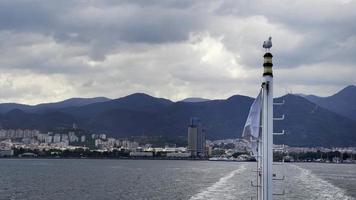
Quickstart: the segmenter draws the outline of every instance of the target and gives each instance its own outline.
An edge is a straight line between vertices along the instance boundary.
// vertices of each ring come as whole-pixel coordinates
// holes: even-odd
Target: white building
[[[61,137],[61,142],[68,142],[69,140],[69,136],[66,134],[62,134]]]
[[[102,145],[103,141],[100,139],[95,139],[95,146],[98,147],[101,145]]]
[[[6,138],[6,137],[7,133],[6,135],[7,131],[3,129],[1,129],[0,132],[0,140],[2,138]]]
[[[130,156],[137,157],[152,157],[153,156],[153,152],[130,152]]]
[[[10,149],[8,150],[0,150],[0,157],[13,156],[14,155],[14,151]]]
[[[74,142],[78,142],[79,138],[74,134],[74,131],[72,135],[71,133],[69,136],[69,141],[70,143]]]
[[[52,143],[53,139],[53,136],[49,135],[47,135],[47,137],[45,139],[45,143],[50,144],[48,143]]]
[[[85,142],[86,141],[86,137],[87,136],[83,135],[81,137],[81,142]]]
[[[131,149],[131,150],[135,149],[139,147],[139,144],[136,142],[132,142],[128,140],[123,140],[122,143],[122,147],[125,149]]]
[[[184,153],[180,152],[175,153],[177,152],[170,152],[165,156],[170,157],[175,157],[186,158],[191,156],[191,153],[187,152]]]
[[[113,147],[116,143],[116,139],[114,138],[108,138],[107,143],[108,145]]]
[[[61,142],[61,135],[59,134],[55,134],[53,137],[53,143],[57,143]]]
[[[39,133],[41,134],[37,134],[37,140],[40,142],[45,142],[47,135],[48,134],[43,134]]]
[[[100,134],[99,137],[104,140],[107,138],[106,135],[107,134]]]

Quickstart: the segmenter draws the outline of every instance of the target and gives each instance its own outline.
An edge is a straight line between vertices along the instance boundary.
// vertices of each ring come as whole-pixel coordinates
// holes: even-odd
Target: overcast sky
[[[178,100],[188,97],[219,98],[226,98],[235,94],[253,96],[257,95],[261,82],[263,55],[262,43],[271,35],[273,39],[274,68],[276,97],[287,92],[313,94],[324,96],[331,95],[347,85],[356,84],[356,2],[349,0],[301,0],[295,1],[277,0],[269,1],[237,0],[216,1],[218,0],[190,1],[181,0],[173,1],[116,1],[67,0],[63,1],[17,0],[1,0],[0,5],[0,102],[16,102],[32,104],[57,101],[72,97],[88,97],[103,96],[115,98],[138,92],[143,92],[154,96]]]

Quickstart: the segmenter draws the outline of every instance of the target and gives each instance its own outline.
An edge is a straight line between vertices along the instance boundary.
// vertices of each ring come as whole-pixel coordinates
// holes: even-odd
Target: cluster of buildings
[[[120,139],[109,137],[105,134],[89,134],[74,128],[67,131],[60,131],[63,133],[53,133],[55,132],[42,133],[38,130],[6,129],[0,129],[0,157],[7,156],[14,156],[14,149],[41,150],[39,151],[48,150],[72,150],[80,148],[83,149],[88,149],[94,151],[104,152],[116,150],[124,150],[130,152],[130,156],[136,157],[139,156],[153,156],[160,155],[169,156],[188,157],[185,147],[175,148],[176,147],[153,148],[149,145],[140,146],[138,142],[133,141],[126,139]]]
[[[163,148],[161,147],[153,148],[148,145],[145,145],[145,147],[139,147],[135,149],[136,150],[130,152],[130,156],[133,157],[151,157],[155,156],[171,158],[173,157],[176,158],[186,158],[191,157],[191,155],[187,150],[187,148],[183,147],[172,147],[166,146]]]
[[[0,150],[15,148],[34,149],[61,149],[61,150],[77,148],[85,148],[92,147],[96,149],[109,151],[115,148],[135,149],[139,147],[139,145],[137,142],[131,141],[124,139],[118,139],[106,136],[106,134],[88,134],[82,131],[79,131],[75,129],[67,131],[64,133],[53,133],[55,132],[42,133],[37,130],[7,129],[9,130],[1,129],[0,132]]]
[[[169,147],[169,146],[154,148],[149,143],[142,146],[137,142],[126,139],[120,139],[109,137],[105,134],[90,134],[78,129],[75,125],[66,131],[41,133],[39,130],[21,129],[0,129],[0,156],[11,156],[13,153],[13,149],[44,150],[56,149],[61,150],[71,150],[81,148],[104,152],[106,151],[123,150],[128,151],[130,156],[135,157],[150,157],[154,156],[165,157],[176,157],[185,158],[190,157],[203,158],[209,156],[211,153],[211,147],[206,142],[205,133],[200,119],[196,118],[191,118],[188,128],[188,147]]]
[[[139,143],[134,141],[132,141],[125,139],[118,139],[111,137],[107,137],[106,134],[91,134],[91,138],[94,142],[94,144],[95,148],[104,151],[111,151],[115,149],[119,149],[134,150],[138,148],[139,147]]]
[[[38,130],[20,129],[10,129],[6,130],[1,128],[0,133],[0,140],[5,140],[14,144],[26,146],[33,146],[44,145],[44,144],[48,145],[52,144],[62,146],[68,146],[69,144],[81,142],[82,143],[86,141],[86,134],[78,134],[75,130],[64,133],[56,133],[50,132],[46,133],[42,133]]]
[[[169,147],[169,146],[153,148],[150,144],[141,145],[137,142],[126,139],[120,139],[109,137],[105,134],[90,134],[79,130],[77,126],[73,125],[73,127],[67,131],[42,133],[38,130],[22,129],[0,129],[0,156],[9,155],[13,155],[13,149],[21,149],[19,148],[34,150],[50,150],[48,149],[70,150],[78,148],[84,148],[103,152],[107,151],[120,150],[130,151],[129,155],[133,157],[149,157],[156,156],[165,157],[188,158],[188,157],[203,158],[208,157],[212,155],[213,148],[216,143],[212,142],[206,140],[205,131],[199,118],[194,117],[189,120],[187,135],[187,147]]]
[[[20,129],[7,129],[9,130],[4,129],[0,129],[0,139],[17,139],[28,138],[32,138],[40,134],[40,131],[36,130],[24,129],[26,130]]]
[[[7,156],[11,156],[15,153],[14,152],[12,148],[12,143],[6,140],[2,141],[0,143],[0,157]]]
[[[128,152],[131,157],[163,157],[186,158],[205,158],[209,157],[220,158],[231,158],[237,155],[242,159],[249,159],[249,155],[250,147],[248,142],[242,139],[229,139],[210,141],[206,139],[205,131],[199,118],[194,117],[189,120],[187,135],[187,147],[177,147],[173,146],[157,147],[153,148],[150,144],[143,144],[127,139],[120,139],[109,137],[105,134],[90,134],[80,129],[74,124],[72,128],[65,131],[41,133],[39,130],[21,129],[0,129],[0,157],[5,156],[12,156],[14,153],[14,149],[47,150],[56,149],[61,150],[88,149],[92,151],[109,152],[116,150]],[[347,154],[356,154],[356,147],[351,148],[335,148],[313,147],[309,148],[305,147],[290,147],[286,145],[274,145],[274,151],[284,154],[295,153],[320,152],[326,153],[331,152],[339,152]]]
[[[275,152],[288,153],[309,153],[307,152],[315,153],[320,152],[322,153],[337,152],[335,151],[343,153],[356,154],[356,147],[342,147],[344,148],[338,147],[327,148],[325,147],[291,147],[287,145],[274,145]]]

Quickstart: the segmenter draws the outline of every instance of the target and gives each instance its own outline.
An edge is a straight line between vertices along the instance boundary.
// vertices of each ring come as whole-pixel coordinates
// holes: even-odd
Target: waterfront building
[[[0,131],[0,139],[5,138],[6,138],[6,132],[7,134],[6,130],[2,129]]]
[[[121,142],[121,146],[125,149],[133,150],[139,147],[139,144],[136,142],[132,142],[128,140],[124,140]]]
[[[39,131],[35,129],[34,130],[26,129],[24,130],[23,131],[23,137],[26,137],[31,138],[37,135],[38,133],[39,135]]]
[[[0,157],[6,157],[13,156],[14,155],[14,151],[11,149],[1,150],[0,148]]]
[[[98,147],[102,145],[103,141],[100,139],[95,139],[95,146]]]
[[[73,123],[72,127],[74,130],[78,129],[78,127],[76,123]]]
[[[23,139],[21,140],[23,144],[38,144],[38,141],[33,138],[27,137],[23,137],[25,138],[21,138]]]
[[[48,135],[47,136],[45,139],[45,143],[50,144],[48,143],[52,143],[53,137],[54,136]]]
[[[83,135],[81,137],[81,142],[85,142],[86,141],[86,137],[87,136]]]
[[[10,130],[7,130],[7,138],[15,138],[16,134],[15,130],[11,129],[8,129]]]
[[[192,156],[196,157],[196,156],[200,157],[204,157],[205,155],[205,145],[206,147],[205,135],[200,119],[198,118],[192,117],[194,118],[191,118],[188,128],[188,152],[191,153]]]
[[[69,132],[68,134],[69,138],[69,142],[71,143],[74,142],[78,142],[79,138],[75,135],[75,132]]]
[[[168,152],[166,155],[166,157],[171,157],[182,158],[186,158],[191,156],[191,153],[187,152]]]
[[[43,134],[39,133],[38,135],[37,133],[37,140],[40,142],[44,142],[47,136],[47,134]]]
[[[115,145],[116,141],[116,139],[114,138],[108,138],[107,140],[107,144],[112,147]]]
[[[59,143],[61,140],[61,135],[59,134],[55,134],[53,137],[53,143]]]
[[[99,136],[101,139],[106,140],[107,136],[106,138],[106,134],[100,134]]]
[[[69,136],[66,134],[62,134],[61,137],[61,142],[68,143],[69,141]]]
[[[8,140],[4,140],[0,142],[0,149],[3,150],[8,150],[12,149],[13,145],[13,142],[12,144],[11,139],[6,139]]]
[[[21,129],[17,129],[15,132],[15,138],[23,138],[24,136],[24,131]]]
[[[118,139],[115,141],[115,146],[117,147],[121,147],[122,145],[122,141]]]
[[[153,152],[130,152],[130,156],[137,157],[152,157],[153,156]]]

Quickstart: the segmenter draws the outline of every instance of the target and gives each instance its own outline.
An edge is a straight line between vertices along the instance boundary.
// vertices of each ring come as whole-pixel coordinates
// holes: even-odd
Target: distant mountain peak
[[[356,93],[356,86],[354,85],[350,85],[346,87],[339,91],[339,92],[336,94],[341,93],[347,92],[347,93],[351,92]]]
[[[347,85],[349,86],[345,87],[345,89],[348,88],[356,89],[356,85]]]
[[[306,98],[310,101],[315,103],[323,107],[336,113],[349,118],[349,119],[356,120],[356,86],[354,85],[350,85],[346,87],[345,87],[335,94],[331,96],[325,97],[319,97],[311,95],[307,96]]]
[[[210,101],[212,100],[208,99],[197,97],[191,97],[181,100],[181,102],[195,103],[202,102]]]
[[[133,93],[129,95],[125,96],[126,97],[137,97],[135,96],[140,97],[154,97],[152,96],[151,96],[145,93],[141,93],[137,92],[139,93]]]
[[[122,100],[131,101],[154,101],[166,104],[169,104],[173,102],[168,99],[155,97],[144,93],[135,93],[128,95],[114,100],[117,101],[124,101]]]

